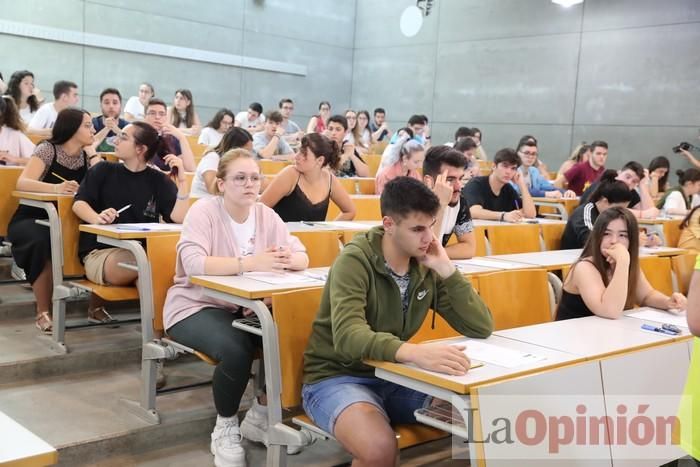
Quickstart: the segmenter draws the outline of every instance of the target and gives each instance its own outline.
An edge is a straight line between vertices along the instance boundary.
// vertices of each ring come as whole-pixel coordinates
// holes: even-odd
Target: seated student
[[[475,157],[479,160],[488,160],[488,156],[482,144],[482,131],[478,128],[475,127],[471,129],[473,134],[472,139],[477,143],[477,149],[475,153]]]
[[[385,109],[379,107],[374,109],[374,119],[369,125],[369,129],[372,134],[372,141],[380,142],[387,138],[391,132],[386,122],[386,113]]]
[[[564,173],[564,178],[562,182],[562,186],[566,186],[580,196],[588,187],[592,183],[598,179],[605,169],[605,162],[607,158],[608,150],[608,144],[603,141],[595,141],[590,145],[591,151],[591,155],[587,161],[580,162],[574,165]]]
[[[471,365],[462,347],[437,342],[413,344],[407,342],[422,325],[431,307],[462,335],[481,338],[489,336],[494,326],[489,310],[467,280],[456,269],[431,229],[439,209],[439,200],[424,184],[408,177],[400,177],[389,182],[381,196],[382,225],[356,236],[342,251],[330,270],[304,358],[303,408],[316,425],[333,436],[353,457],[356,465],[396,466],[398,451],[396,437],[389,423],[417,423],[413,412],[430,404],[431,398],[425,394],[376,378],[373,368],[362,363],[366,359],[414,364],[425,369],[453,375],[465,375]]]
[[[462,191],[465,199],[469,206],[471,217],[475,219],[498,220],[502,222],[519,222],[526,218],[534,218],[536,214],[535,206],[523,178],[518,172],[521,161],[515,150],[507,147],[498,151],[494,157],[493,170],[488,176],[480,176],[472,178],[464,187]],[[521,195],[510,185],[511,180],[515,182],[520,188]]]
[[[100,103],[102,115],[92,119],[93,126],[96,132],[95,139],[101,141],[97,148],[98,152],[114,152],[114,140],[121,131],[129,122],[119,117],[121,110],[121,95],[117,89],[111,88],[105,88],[100,95]]]
[[[423,115],[416,115],[411,116],[407,122],[407,126],[411,131],[413,135],[412,138],[413,139],[422,145],[427,148],[429,146],[430,136],[426,135],[426,131],[429,131],[427,118]],[[390,143],[393,143],[400,137],[399,132],[397,132],[390,138]]]
[[[282,98],[278,105],[279,111],[282,115],[283,119],[281,126],[285,131],[284,138],[289,144],[297,146],[304,134],[299,125],[290,119],[294,109],[294,102],[289,98]]]
[[[618,206],[606,210],[600,214],[578,260],[572,267],[564,282],[563,293],[557,312],[556,321],[595,315],[606,318],[614,319],[619,318],[624,310],[630,309],[636,305],[652,307],[667,310],[684,310],[686,306],[686,299],[682,294],[674,293],[669,297],[652,288],[641,269],[638,260],[639,249],[637,220],[628,209]]]
[[[265,117],[263,114],[263,108],[261,104],[253,101],[248,107],[248,110],[240,112],[235,116],[234,124],[236,127],[240,127],[247,130],[252,134],[263,131],[263,125],[265,122]]]
[[[334,115],[328,119],[327,128],[325,135],[336,142],[341,149],[340,160],[337,170],[338,177],[370,177],[370,172],[369,168],[355,148],[354,144],[344,141],[344,139],[348,126],[347,119],[341,115]]]
[[[38,145],[17,182],[17,190],[45,193],[75,194],[88,169],[90,159],[96,162],[93,140],[94,131],[89,111],[73,108],[66,108],[59,113],[52,131],[52,136]],[[20,204],[9,223],[7,239],[12,243],[12,254],[18,266],[25,271],[27,281],[31,284],[36,300],[36,314],[35,325],[43,332],[51,332],[52,322],[50,314],[53,288],[49,229],[36,223],[36,219],[47,219],[48,215],[45,210]]]
[[[463,180],[466,176],[464,156],[455,149],[443,145],[431,147],[427,152],[423,165],[423,181],[436,195],[440,202],[440,209],[436,217],[436,221],[432,228],[435,235],[440,240],[448,255],[452,259],[466,259],[475,256],[476,244],[473,232],[473,224],[467,203],[462,194]],[[453,233],[458,242],[448,246],[447,244]],[[458,145],[463,142],[459,140]]]
[[[39,97],[40,93],[39,88],[35,86],[33,73],[27,70],[21,70],[13,73],[10,78],[6,91],[6,95],[12,98],[18,109],[19,113],[24,125],[27,125],[40,107],[40,101]]]
[[[454,137],[454,141],[447,142],[443,145],[450,147],[454,147],[458,142],[469,139],[473,141],[476,148],[476,143],[473,138],[473,133],[471,128],[462,126],[455,131]]]
[[[2,96],[0,99],[0,165],[7,165],[11,166],[26,165],[35,148],[34,143],[23,133],[24,125],[21,119],[14,102],[9,96]]]
[[[466,159],[465,174],[464,181],[466,182],[472,178],[480,175],[481,169],[476,156],[476,152],[478,148],[477,145],[472,138],[467,137],[459,140],[453,145],[454,149],[462,153]]]
[[[372,134],[368,127],[370,118],[368,110],[361,110],[357,112],[356,137],[356,142],[361,153],[364,154],[369,153],[370,147],[373,142],[375,142],[372,138]]]
[[[664,156],[658,156],[652,159],[648,167],[648,180],[649,192],[653,200],[657,202],[668,188],[668,179],[670,168],[670,162],[668,158]]]
[[[417,169],[422,168],[425,155],[425,150],[422,145],[411,139],[407,135],[388,147],[392,147],[392,152],[387,161],[390,165],[379,171],[375,179],[375,192],[380,195],[385,185],[391,180],[399,176],[408,176],[421,181],[421,176]]]
[[[201,121],[195,109],[192,94],[189,89],[178,89],[175,93],[173,105],[167,109],[168,114],[167,119],[174,127],[180,129],[185,135],[198,135],[201,129]]]
[[[655,206],[649,191],[649,188],[644,169],[642,165],[634,161],[630,161],[623,166],[617,173],[615,179],[624,182],[627,186],[631,193],[631,199],[627,207],[632,210],[635,216],[643,218],[655,218],[658,214],[658,210]],[[601,179],[591,184],[582,194],[580,200],[580,206],[587,203],[591,195],[597,188]]]
[[[151,98],[155,97],[154,87],[150,84],[144,81],[139,87],[138,96],[131,96],[128,100],[124,108],[124,118],[128,121],[144,120],[145,116],[145,107]]]
[[[632,193],[624,182],[616,179],[617,171],[609,170],[603,174],[595,190],[585,203],[579,205],[569,218],[562,236],[561,249],[574,249],[583,247],[599,215],[607,209],[614,207],[627,207],[632,199]]]
[[[230,326],[233,320],[249,314],[249,312],[206,296],[201,287],[191,283],[189,277],[197,275],[237,275],[251,271],[282,272],[286,270],[301,270],[307,267],[308,258],[299,239],[290,235],[284,223],[274,211],[256,200],[262,178],[254,154],[242,149],[235,149],[223,154],[217,172],[218,196],[200,200],[191,206],[184,221],[181,237],[177,247],[177,259],[174,285],[169,289],[164,306],[164,324],[168,335],[180,343],[207,354],[219,362],[213,374],[212,391],[218,416],[211,438],[211,450],[215,457],[215,465],[245,466],[245,453],[241,440],[241,435],[253,441],[264,442],[267,429],[266,408],[256,401],[239,428],[237,412],[250,375],[251,365],[260,342],[259,338]]]
[[[59,112],[64,109],[78,104],[79,98],[77,91],[77,84],[69,81],[57,81],[53,88],[54,102],[45,104],[37,110],[28,125],[28,133],[50,136],[53,127]]]
[[[572,190],[567,190],[563,192],[554,186],[552,182],[543,177],[540,170],[535,166],[538,159],[538,149],[536,144],[531,141],[526,141],[518,146],[518,153],[523,164],[518,168],[521,178],[523,178],[531,196],[536,197],[542,197],[558,199],[563,198],[575,198],[576,194]],[[515,183],[511,181],[511,185],[520,193],[519,187]]]
[[[328,126],[328,118],[330,117],[331,105],[328,101],[321,101],[318,108],[320,113],[311,117],[307,125],[306,132],[307,134],[312,133],[323,133],[327,130]]]
[[[341,210],[335,220],[352,220],[355,215],[355,208],[350,197],[333,173],[339,161],[338,144],[317,133],[310,133],[302,138],[300,151],[295,157],[295,164],[284,168],[270,183],[260,197],[260,201],[274,210],[285,222],[302,221],[326,221],[329,202],[331,199]]]
[[[692,201],[694,196],[700,193],[700,169],[691,168],[684,171],[679,169],[676,173],[679,179],[679,185],[667,191],[659,201],[657,206],[670,215],[686,215],[693,205]]]
[[[194,171],[196,168],[194,157],[185,134],[171,124],[167,122],[167,108],[165,102],[157,98],[153,98],[146,104],[145,113],[145,122],[155,128],[164,141],[169,153],[182,158],[184,170],[190,172]],[[163,171],[169,171],[170,167],[158,154],[148,162]]]
[[[284,138],[285,129],[281,127],[283,120],[282,114],[277,111],[271,111],[266,114],[262,131],[253,134],[253,149],[261,159],[286,160],[290,160],[290,156],[295,153]]]
[[[692,253],[700,255],[700,206],[696,206],[690,211],[680,225],[681,234],[680,235],[677,247],[685,249]]]
[[[214,116],[211,120],[202,130],[198,139],[198,144],[205,145],[210,147],[217,146],[220,142],[225,134],[233,127],[234,119],[234,115],[232,111],[222,107]]]
[[[365,143],[366,139],[363,139],[363,133],[366,128],[365,127],[361,128],[358,124],[358,117],[359,113],[351,109],[345,111],[345,116],[348,123],[348,128],[345,135],[344,142],[354,145],[356,151],[361,155],[366,155],[369,149],[369,145]],[[367,130],[367,136],[369,133]]]
[[[398,129],[397,133],[397,138],[393,139],[394,142],[389,142],[383,150],[382,155],[378,169],[378,173],[394,163],[394,156],[396,152],[396,146],[397,142],[407,139],[413,140],[413,131],[407,127]]]
[[[538,157],[536,157],[534,163],[530,165],[536,168],[540,173],[541,177],[546,180],[549,180],[550,177],[547,165]],[[536,149],[538,145],[537,139],[534,136],[530,135],[523,135],[520,139],[516,147],[520,148],[525,145],[534,145]]]
[[[203,156],[198,165],[193,178],[190,195],[192,197],[205,197],[218,194],[216,186],[216,172],[218,169],[219,161],[222,155],[232,149],[241,148],[251,151],[253,150],[252,137],[248,131],[242,128],[233,127],[224,135],[220,142]]]
[[[582,162],[587,162],[591,154],[590,146],[583,142],[574,148],[569,158],[562,163],[558,171],[556,179],[554,183],[556,187],[562,188],[561,183],[565,181],[564,174],[567,171],[576,164]]]

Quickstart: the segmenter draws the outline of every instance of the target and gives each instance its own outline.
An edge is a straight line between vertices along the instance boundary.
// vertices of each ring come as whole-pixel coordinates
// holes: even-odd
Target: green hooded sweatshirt
[[[467,337],[487,338],[493,330],[493,321],[489,310],[468,281],[457,271],[444,280],[433,271],[421,265],[412,257],[410,265],[409,303],[407,313],[403,313],[399,288],[386,269],[381,245],[384,232],[383,227],[374,227],[366,233],[357,235],[343,250],[330,270],[305,354],[304,371],[304,384],[310,384],[335,376],[346,375],[364,377],[374,377],[374,369],[361,362],[366,359],[395,362],[397,349],[418,331],[431,307],[456,330]]]

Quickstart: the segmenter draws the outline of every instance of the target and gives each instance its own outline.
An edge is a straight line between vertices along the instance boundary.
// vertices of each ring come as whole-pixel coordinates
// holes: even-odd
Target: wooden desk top
[[[543,268],[554,269],[573,264],[580,256],[582,249],[574,249],[570,250],[558,250],[500,255],[487,256],[488,259],[515,262]]]
[[[328,272],[328,267],[312,268],[305,271],[292,272],[286,273],[287,278],[293,275],[298,275],[300,280],[297,282],[287,282],[274,284],[255,279],[253,275],[249,273],[244,274],[240,276],[194,276],[189,279],[194,284],[209,289],[244,298],[253,300],[268,297],[275,293],[306,288],[323,287],[325,283],[325,278]],[[313,275],[314,277],[305,276],[307,272]],[[324,279],[320,280],[322,276]]]
[[[308,232],[321,231],[325,232],[330,231],[342,232],[349,231],[366,231],[375,226],[381,225],[381,221],[326,221],[324,222],[287,222],[286,225],[290,233],[301,232]]]
[[[556,198],[538,197],[532,197],[533,201],[540,203],[561,204],[565,205],[574,203],[578,204],[580,201],[580,197],[572,198],[562,198],[554,199]]]
[[[525,225],[534,225],[551,224],[566,225],[567,221],[556,219],[535,218],[537,219],[530,219],[531,223],[526,221],[517,223],[502,222],[494,220],[474,219],[472,224],[476,227],[489,227],[496,226],[503,227]]]
[[[180,234],[182,230],[182,224],[158,224],[158,230],[146,230],[130,229],[126,226],[118,224],[105,225],[85,224],[81,224],[79,228],[81,232],[90,233],[106,237],[123,240],[138,239],[143,239],[151,237],[174,235]],[[150,224],[144,224],[144,229],[148,229]]]
[[[644,219],[637,219],[639,224],[649,225],[653,225],[669,223],[680,223],[684,218],[684,216],[674,216],[666,218]]]
[[[0,431],[3,435],[2,447],[0,445],[0,465],[7,466],[39,466],[52,465],[58,462],[58,455],[57,450],[8,416],[0,411]]]
[[[17,198],[24,199],[34,200],[39,201],[56,201],[62,199],[68,199],[72,200],[74,197],[74,195],[61,194],[45,193],[22,191],[16,190],[12,192],[12,196]]]

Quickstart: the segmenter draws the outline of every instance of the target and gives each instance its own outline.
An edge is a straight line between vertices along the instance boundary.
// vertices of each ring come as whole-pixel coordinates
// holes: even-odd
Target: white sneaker
[[[260,405],[256,398],[252,406],[248,411],[240,427],[241,435],[248,440],[264,444],[266,447],[269,446],[268,439],[268,420],[267,407]],[[292,455],[297,454],[301,451],[303,446],[297,445],[287,445],[287,454]]]
[[[11,249],[11,245],[9,244],[4,244],[0,245],[0,257],[11,257],[12,255]]]
[[[214,463],[216,467],[246,467],[245,451],[241,443],[242,439],[239,427],[237,414],[232,417],[226,418],[217,415],[217,421],[211,436],[211,443],[210,448],[211,452],[214,456]]]
[[[26,275],[24,270],[22,269],[13,261],[11,269],[11,275],[15,280],[20,281],[26,281]]]

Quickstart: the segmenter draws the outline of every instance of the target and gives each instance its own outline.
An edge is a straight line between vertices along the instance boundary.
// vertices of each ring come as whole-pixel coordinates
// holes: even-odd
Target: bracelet
[[[503,222],[504,220],[505,214],[506,214],[505,212],[501,212],[500,218],[500,222]]]
[[[242,275],[243,271],[243,260],[241,256],[239,256],[237,257],[238,263],[238,271],[237,275]]]
[[[179,192],[176,196],[177,200],[187,200],[189,197],[189,193],[187,193],[183,195],[180,195]]]

